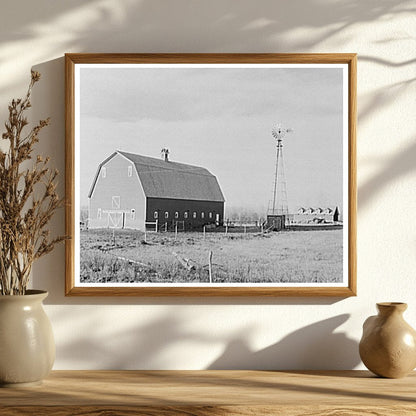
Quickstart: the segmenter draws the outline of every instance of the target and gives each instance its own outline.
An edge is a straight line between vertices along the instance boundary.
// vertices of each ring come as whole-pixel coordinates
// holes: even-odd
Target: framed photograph
[[[69,237],[66,247],[66,295],[93,296],[354,296],[356,292],[356,54],[66,54],[66,231]]]

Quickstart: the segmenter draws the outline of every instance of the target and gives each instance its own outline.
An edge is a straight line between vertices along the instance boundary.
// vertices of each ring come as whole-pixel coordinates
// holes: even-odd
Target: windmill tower
[[[283,152],[283,140],[287,134],[293,131],[291,128],[283,128],[280,123],[274,128],[272,130],[272,135],[276,141],[276,159],[274,180],[273,187],[272,205],[269,209],[269,215],[288,215],[288,206],[285,175],[284,173]]]

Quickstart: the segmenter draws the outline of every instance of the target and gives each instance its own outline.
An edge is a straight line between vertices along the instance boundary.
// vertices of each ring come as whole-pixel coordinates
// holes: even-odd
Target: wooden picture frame
[[[65,55],[66,109],[66,234],[70,237],[66,243],[66,296],[329,296],[344,297],[356,295],[356,54],[71,54]],[[229,251],[231,242],[239,240],[233,247],[248,247],[255,256],[264,255],[264,264],[258,257],[252,261],[264,268],[254,273],[250,267],[251,258],[231,255],[239,274],[233,274],[235,270],[216,263],[218,257],[216,241],[221,238]],[[235,129],[241,136],[245,153],[237,153],[231,167],[222,165],[226,151],[217,138],[224,132],[223,144]],[[245,220],[237,203],[241,195],[254,206],[262,197],[274,201],[265,214],[247,214]],[[163,273],[152,266],[149,260],[129,253],[151,253],[152,259],[160,253],[167,262]],[[206,264],[182,253],[182,221],[188,243],[194,257],[203,251]],[[295,129],[285,157],[288,184],[284,184],[282,147],[291,128]],[[122,202],[132,195],[136,187],[141,189],[140,205],[122,208]],[[272,198],[263,188],[264,181],[256,177],[255,172],[266,177],[263,164],[268,166]],[[288,120],[276,119],[269,125],[267,119],[273,112],[287,115],[294,127],[277,124]],[[290,192],[299,199],[305,196],[303,208],[291,207],[285,199]],[[165,160],[159,159],[154,150],[162,138],[166,139]],[[134,276],[125,279],[148,279],[149,282],[111,282],[123,279],[121,270]],[[185,151],[187,134],[190,142],[200,145],[190,157]],[[278,282],[280,271],[267,276],[268,262],[281,270],[282,281]],[[179,282],[187,269],[197,283]],[[261,241],[283,244],[275,248],[259,249]],[[332,192],[342,203],[327,209]],[[260,133],[263,146],[244,137]],[[126,177],[119,182],[112,175],[121,168]],[[323,206],[309,208],[319,193]],[[87,211],[85,207],[87,176],[90,185]],[[125,185],[137,172],[135,188]],[[116,262],[106,264],[109,250]],[[303,272],[309,281],[296,281]],[[147,143],[139,137],[143,132],[149,136]],[[127,141],[126,130],[136,137]],[[114,152],[103,152],[112,145],[114,140]],[[168,159],[169,149],[173,156],[177,163]],[[242,165],[241,159],[254,160]],[[261,275],[261,281],[249,281]],[[203,246],[206,237],[211,245]],[[190,139],[192,134],[203,139]],[[255,215],[260,217],[250,226]],[[215,154],[209,146],[217,147]],[[106,202],[95,202],[98,197]]]

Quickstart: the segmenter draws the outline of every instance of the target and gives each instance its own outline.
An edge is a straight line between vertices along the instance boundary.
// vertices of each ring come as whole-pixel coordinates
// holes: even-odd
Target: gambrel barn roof
[[[120,151],[116,151],[99,165],[98,170],[89,194],[91,196],[101,168],[104,165],[116,155],[119,154],[129,160],[135,167],[144,191],[146,197],[154,198],[158,198],[211,201],[225,202],[224,197],[216,177],[210,173],[207,169],[201,167],[153,158],[136,154]]]

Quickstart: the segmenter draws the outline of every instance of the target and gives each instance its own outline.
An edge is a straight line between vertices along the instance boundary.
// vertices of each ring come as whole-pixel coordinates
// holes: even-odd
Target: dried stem
[[[26,96],[22,99],[12,100],[9,106],[9,117],[5,124],[6,131],[2,134],[2,139],[9,142],[8,151],[0,151],[0,295],[24,295],[27,287],[33,262],[37,259],[53,250],[55,244],[65,239],[65,235],[50,239],[50,234],[46,227],[58,207],[63,206],[63,200],[58,197],[56,190],[56,179],[59,171],[52,171],[49,167],[49,157],[43,158],[38,155],[31,168],[24,169],[23,164],[32,159],[32,155],[35,145],[39,140],[38,136],[40,131],[50,123],[50,119],[42,120],[36,125],[23,137],[23,131],[28,122],[24,112],[31,107],[30,99],[33,86],[40,78],[40,74],[35,71],[31,71],[31,79]],[[34,193],[40,196],[34,198]]]

